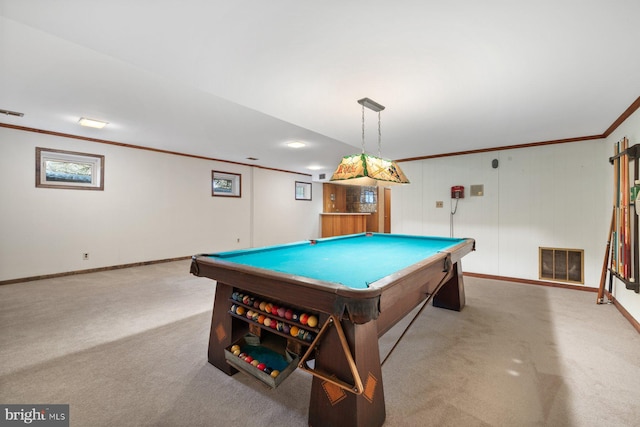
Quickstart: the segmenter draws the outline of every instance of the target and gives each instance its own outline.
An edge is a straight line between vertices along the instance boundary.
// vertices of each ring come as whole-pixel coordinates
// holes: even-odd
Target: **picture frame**
[[[241,197],[241,174],[212,170],[212,182],[211,186],[212,190],[212,196],[231,197]]]
[[[72,151],[36,147],[36,158],[35,171],[36,187],[44,188],[89,190],[104,191],[104,172],[105,156]]]
[[[312,201],[312,184],[307,182],[295,181],[295,200],[301,200]]]

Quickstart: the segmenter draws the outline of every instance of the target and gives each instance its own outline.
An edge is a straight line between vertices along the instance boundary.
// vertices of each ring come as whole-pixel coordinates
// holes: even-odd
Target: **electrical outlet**
[[[82,258],[84,260],[89,260],[89,253],[83,253]]]
[[[443,201],[436,201],[436,208],[443,208]]]

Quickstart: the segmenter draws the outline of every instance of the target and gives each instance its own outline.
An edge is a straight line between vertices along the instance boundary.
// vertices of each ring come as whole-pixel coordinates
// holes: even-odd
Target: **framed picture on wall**
[[[241,176],[242,175],[228,172],[217,171],[213,170],[212,173],[212,196],[233,197],[241,197]]]
[[[312,185],[311,183],[295,181],[295,200],[312,200]]]
[[[35,169],[36,187],[64,189],[95,190],[104,191],[104,156],[100,155],[36,147],[36,165]]]

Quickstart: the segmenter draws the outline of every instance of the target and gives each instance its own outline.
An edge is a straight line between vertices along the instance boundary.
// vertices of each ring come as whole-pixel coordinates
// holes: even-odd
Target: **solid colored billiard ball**
[[[275,320],[273,318],[269,326],[273,329],[277,329],[277,324],[280,323]]]
[[[270,327],[272,320],[271,318],[265,316],[263,323],[265,325],[263,326]]]
[[[279,307],[275,305],[272,305],[271,312],[271,314],[276,315],[278,315],[278,311]]]
[[[240,346],[236,344],[234,345],[230,348],[231,352],[233,352],[237,350],[240,350]]]
[[[279,307],[277,311],[278,316],[281,317],[285,317],[286,309],[283,307]]]
[[[241,306],[238,306],[236,310],[236,314],[242,316],[245,312],[245,308]]]
[[[290,329],[290,335],[294,337],[298,337],[297,336],[299,332],[299,328],[296,326],[292,326]]]
[[[270,367],[266,367],[262,370],[267,374],[271,374],[272,370]]]
[[[256,367],[261,363],[257,360],[255,359],[253,360],[252,360],[251,364],[255,367]]]
[[[250,363],[253,361],[253,357],[249,356],[246,356],[244,359],[245,362]]]
[[[293,310],[289,309],[288,308],[285,312],[284,316],[287,320],[291,320],[293,315]]]
[[[299,320],[302,325],[306,325],[309,315],[306,313],[302,313],[299,318]]]
[[[289,334],[290,332],[290,326],[288,324],[284,323],[283,326],[282,332],[286,334]]]
[[[316,316],[312,315],[310,315],[307,320],[307,324],[309,327],[313,327],[317,326],[318,322],[318,318]]]
[[[264,319],[265,321],[266,316],[262,314],[261,313],[258,317],[257,322],[260,324],[264,324]]]
[[[262,363],[260,363],[256,366],[259,370],[264,371],[264,370],[266,367],[266,365],[265,364],[261,362]]]
[[[267,303],[264,301],[262,301],[261,303],[260,301],[259,308],[261,311],[265,311],[265,307]]]
[[[279,374],[280,372],[277,370],[273,370],[270,374],[271,377],[276,378]]]
[[[270,314],[272,309],[272,304],[270,303],[266,303],[268,304],[265,304],[264,312],[265,310],[265,312]]]
[[[241,352],[239,349],[237,350],[236,350],[232,352],[234,356],[239,356]]]

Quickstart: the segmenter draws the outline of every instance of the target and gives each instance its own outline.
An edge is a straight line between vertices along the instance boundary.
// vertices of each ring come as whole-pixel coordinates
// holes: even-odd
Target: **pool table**
[[[257,330],[282,335],[290,348],[297,349],[302,359],[299,367],[313,374],[309,411],[309,425],[314,427],[342,425],[368,427],[383,425],[385,418],[385,406],[378,338],[427,298],[432,298],[433,306],[460,311],[465,303],[461,258],[475,249],[475,240],[468,238],[452,238],[370,233],[363,233],[267,247],[192,256],[191,274],[216,280],[208,354],[209,362],[230,376],[238,371],[225,360],[225,350],[256,327],[230,313],[234,294],[245,293],[280,305],[315,314],[318,319],[317,327],[310,330],[311,343],[307,336],[294,338],[262,325]]]

